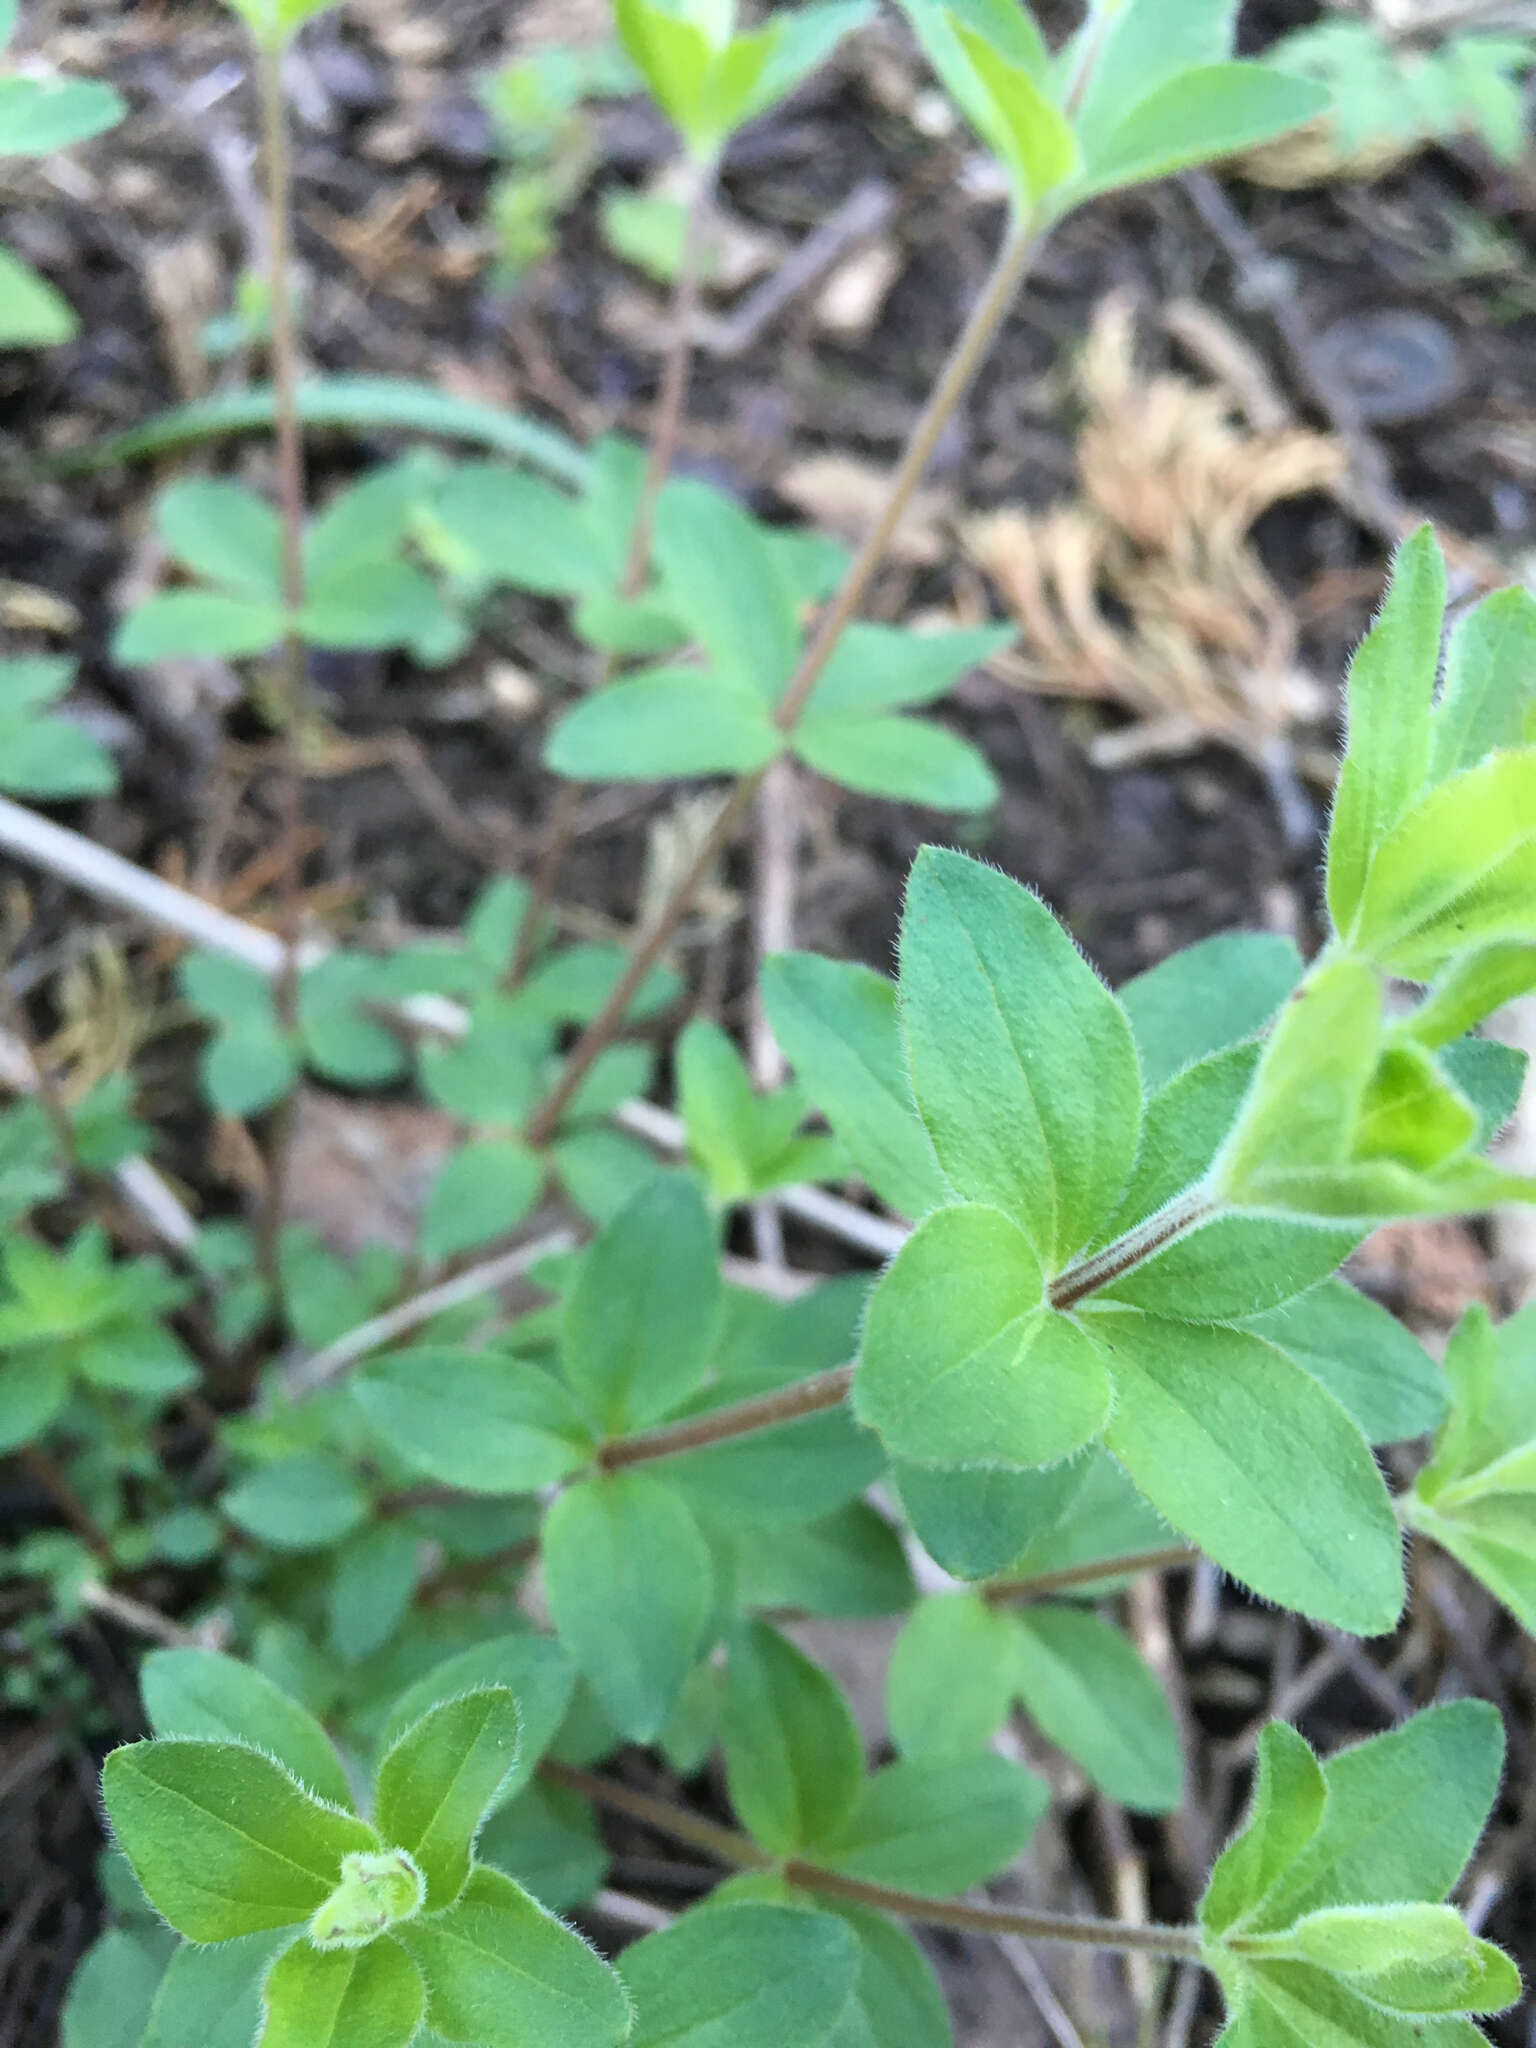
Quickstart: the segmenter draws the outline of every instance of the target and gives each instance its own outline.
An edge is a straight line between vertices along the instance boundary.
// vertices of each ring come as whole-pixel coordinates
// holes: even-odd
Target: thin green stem
[[[805,650],[775,711],[775,725],[786,735],[794,728],[844,631],[857,612],[949,420],[984,359],[1016,296],[1039,241],[1032,224],[1019,224],[1005,240],[987,282],[933,388],[890,483],[881,511]],[[697,890],[750,811],[765,769],[739,779],[700,848],[648,929],[638,937],[626,971],[565,1061],[559,1080],[526,1126],[530,1144],[549,1142],[591,1066],[615,1035],[638,989],[684,917]]]
[[[859,1880],[794,1857],[780,1864],[749,1837],[608,1778],[547,1760],[539,1768],[545,1779],[699,1850],[729,1867],[759,1870],[778,1869],[786,1881],[798,1887],[924,1924],[988,1934],[1198,1960],[1202,1951],[1198,1928],[1150,1925],[1008,1909],[934,1898]]]
[[[292,176],[280,47],[262,47],[258,59],[268,212],[270,344],[278,473],[283,597],[289,623],[279,655],[283,757],[279,783],[279,829],[285,852],[280,889],[285,957],[273,991],[279,1020],[290,1030],[297,1026],[299,949],[302,933],[302,889],[304,785],[303,734],[307,689],[306,654],[296,623],[304,600],[303,543],[306,499],[303,444],[298,405],[298,338],[292,287]],[[279,1242],[285,1209],[294,1116],[290,1099],[275,1110],[270,1122],[258,1237],[261,1262],[270,1285],[279,1286]]]
[[[1189,1546],[1172,1545],[1116,1555],[1054,1570],[987,1582],[978,1588],[986,1604],[995,1606],[1034,1600],[1098,1582],[1148,1572],[1183,1568],[1199,1562],[1203,1553]]]
[[[781,1389],[683,1421],[613,1441],[600,1449],[596,1462],[602,1470],[611,1471],[664,1458],[775,1427],[840,1405],[847,1397],[853,1378],[853,1366],[843,1366],[808,1378]]]
[[[707,219],[718,166],[712,161],[697,167],[686,214],[682,249],[671,309],[669,341],[643,478],[636,505],[619,595],[627,603],[641,594],[650,568],[658,501],[672,470],[686,407],[701,292]],[[515,990],[528,970],[572,840],[585,784],[563,778],[558,784],[525,915],[507,981]],[[615,656],[605,656],[594,690],[602,690],[614,679]]]

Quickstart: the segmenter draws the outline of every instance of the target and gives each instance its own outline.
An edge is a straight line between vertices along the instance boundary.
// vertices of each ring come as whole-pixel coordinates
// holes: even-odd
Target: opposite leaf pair
[[[1271,1723],[1260,1739],[1258,1775],[1247,1824],[1218,1860],[1200,1910],[1206,1962],[1221,1980],[1231,2015],[1220,2048],[1395,2048],[1408,2037],[1427,2048],[1482,2048],[1483,2036],[1463,2014],[1497,2013],[1520,1997],[1520,1977],[1506,1954],[1474,1936],[1445,1898],[1474,1848],[1498,1788],[1504,1734],[1496,1710],[1482,1701],[1463,1701],[1421,1713],[1403,1727],[1318,1762],[1300,1735],[1283,1723]]]
[[[532,2037],[568,2048],[601,2048],[629,2032],[629,2008],[622,1987],[590,1949],[502,1872],[474,1865],[474,1839],[516,1762],[518,1713],[511,1693],[492,1688],[438,1704],[404,1732],[382,1757],[375,1777],[372,1825],[309,1790],[273,1756],[238,1742],[172,1738],[129,1745],[107,1758],[102,1789],[115,1833],[149,1899],[171,1926],[193,1943],[226,1943],[272,1931],[279,1934],[263,1982],[261,2048],[338,2048],[364,2037],[379,2048],[405,2048],[425,2024],[444,2040],[516,2048]],[[328,1793],[346,1792],[333,1756],[325,1773]]]

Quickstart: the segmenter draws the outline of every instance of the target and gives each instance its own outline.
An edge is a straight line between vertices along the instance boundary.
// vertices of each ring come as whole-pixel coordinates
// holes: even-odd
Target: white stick
[[[291,1369],[286,1376],[287,1389],[296,1397],[307,1395],[335,1379],[356,1362],[437,1315],[507,1284],[544,1258],[575,1249],[574,1232],[562,1229],[531,1241],[422,1292],[351,1331]]]
[[[0,797],[0,848],[214,952],[237,958],[275,979],[286,958],[282,940],[151,874],[128,861],[6,799]],[[909,1234],[907,1228],[810,1186],[777,1190],[772,1199],[788,1213],[880,1259],[892,1257]],[[636,1099],[619,1106],[615,1121],[665,1150],[680,1153],[684,1143],[681,1121],[666,1109]],[[456,1039],[468,1031],[468,1017],[461,1005],[443,997],[421,996],[401,1004],[402,1014],[424,1027]],[[331,949],[323,943],[310,940],[300,950],[300,965],[312,965]]]

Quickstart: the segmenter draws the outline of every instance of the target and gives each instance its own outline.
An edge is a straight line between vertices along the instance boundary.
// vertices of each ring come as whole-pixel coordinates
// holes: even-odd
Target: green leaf
[[[567,945],[534,968],[522,985],[521,999],[533,1011],[546,1015],[552,1022],[588,1024],[601,1012],[629,963],[622,947],[599,945]],[[650,970],[624,1012],[626,1021],[643,1021],[668,1008],[682,994],[682,983],[674,971],[664,966]]]
[[[1137,1812],[1170,1812],[1182,1802],[1184,1773],[1178,1733],[1163,1692],[1124,1635],[1097,1616],[1065,1605],[1024,1608],[1012,1620],[1018,1638],[1017,1685],[1026,1712],[1050,1740],[1073,1757],[1109,1797]]]
[[[1101,1309],[1088,1318],[1111,1361],[1117,1403],[1104,1440],[1146,1498],[1170,1523],[1256,1592],[1315,1619],[1364,1636],[1386,1632],[1395,1624],[1404,1600],[1399,1534],[1390,1501],[1365,1439],[1334,1397],[1272,1345],[1246,1332]]]
[[[589,1900],[603,1883],[610,1859],[588,1804],[565,1789],[537,1781],[490,1817],[477,1842],[477,1859],[505,1872],[524,1886],[548,1911],[560,1913]]]
[[[386,1840],[408,1852],[426,1880],[425,1910],[437,1913],[458,1897],[468,1879],[474,1842],[485,1815],[497,1801],[517,1759],[520,1717],[512,1693],[504,1688],[486,1688],[437,1705],[395,1741],[378,1766],[375,1822]]]
[[[263,1932],[204,1948],[185,1942],[178,1947],[162,1979],[142,2042],[136,2048],[251,2048],[261,2024],[261,1986],[274,1954],[288,1938]]]
[[[813,1523],[774,1529],[771,1542],[765,1542],[761,1528],[746,1524],[735,1529],[734,1574],[738,1601],[742,1607],[769,1610],[795,1608],[810,1614],[851,1618],[889,1615],[905,1611],[915,1594],[912,1579],[897,1532],[870,1505],[857,1501]]]
[[[1100,1433],[1110,1411],[1110,1381],[1102,1352],[1082,1327],[1048,1308],[1042,1275],[1025,1232],[999,1210],[972,1204],[935,1211],[920,1223],[878,1285],[871,1302],[854,1389],[854,1410],[897,1458],[944,1465],[1047,1465],[1067,1456]]]
[[[1331,1757],[1324,1766],[1327,1795],[1321,1823],[1285,1867],[1247,1923],[1258,1932],[1286,1928],[1302,1916],[1326,1907],[1440,1899],[1451,1889],[1477,1842],[1498,1789],[1504,1742],[1498,1711],[1485,1701],[1466,1699],[1420,1712],[1399,1729],[1366,1740]]]
[[[1314,970],[1287,1004],[1266,1044],[1246,1105],[1213,1170],[1213,1182],[1227,1201],[1261,1200],[1266,1175],[1285,1168],[1339,1164],[1349,1159],[1364,1096],[1377,1064],[1382,1000],[1378,977],[1364,961],[1345,957]]]
[[[590,1438],[568,1392],[541,1367],[498,1354],[423,1347],[401,1352],[352,1377],[352,1395],[373,1428],[410,1468],[444,1484],[487,1495],[529,1493],[562,1480],[590,1455]]]
[[[815,1104],[821,1110],[875,1193],[900,1213],[916,1219],[943,1201],[947,1191],[930,1142],[912,1102],[898,1026],[895,988],[889,980],[867,968],[806,953],[772,955],[760,975],[763,999],[774,1032]]]
[[[579,489],[587,481],[588,459],[565,435],[499,405],[455,397],[434,385],[403,378],[357,376],[306,379],[297,390],[297,410],[306,427],[334,427],[369,437],[381,429],[460,440],[524,461]],[[270,384],[231,390],[165,411],[124,434],[107,437],[56,461],[58,471],[84,470],[158,456],[201,441],[244,432],[271,430],[277,411]]]
[[[1081,1490],[1093,1463],[1091,1457],[1047,1469],[945,1468],[901,1463],[896,1474],[902,1504],[919,1540],[944,1570],[966,1581],[987,1578],[1002,1570],[1032,1542],[1059,1522]]]
[[[344,1855],[377,1848],[377,1837],[363,1822],[312,1799],[276,1762],[252,1749],[219,1742],[164,1740],[134,1744],[112,1751],[103,1770],[103,1797],[116,1836],[149,1900],[167,1921],[190,1940],[215,1942],[304,1921],[332,1892]]]
[[[626,2038],[630,2015],[621,1982],[580,1937],[548,1913],[505,1873],[482,1867],[475,1870],[457,1903],[449,1911],[403,1925],[398,1935],[429,1986],[428,2026],[447,2040],[490,2048],[523,2048],[535,2041],[543,2048],[606,2048]]]
[[[686,1914],[671,1927],[646,1937],[624,1950],[618,1968],[635,2007],[635,2028],[629,2048],[792,2048],[821,2048],[830,2038],[854,1991],[859,1972],[858,1950],[847,1926],[834,1916],[764,1903],[716,1904]]]
[[[1285,1722],[1271,1721],[1260,1733],[1254,1787],[1244,1824],[1218,1858],[1199,1908],[1201,1925],[1218,1935],[1249,1918],[1316,1834],[1324,1814],[1327,1792],[1323,1771],[1305,1740]]]
[[[931,1966],[911,1934],[901,1925],[869,1909],[827,1899],[825,1906],[853,1930],[858,1944],[859,1972],[853,2000],[833,2038],[837,2048],[953,2048],[953,2036],[944,1997]]]
[[[974,1593],[936,1595],[919,1602],[897,1641],[888,1670],[886,1704],[891,1738],[904,1754],[959,1754],[984,1750],[1010,1713],[1016,1689],[1018,1639],[1012,1620]]]
[[[842,39],[867,23],[873,10],[864,0],[810,0],[810,4],[781,10],[769,20],[771,40],[765,63],[743,106],[743,118],[754,119],[775,106],[828,59]]]
[[[279,1549],[300,1551],[325,1547],[350,1534],[367,1516],[368,1502],[352,1472],[340,1460],[323,1453],[301,1453],[283,1457],[262,1466],[228,1490],[220,1500],[221,1511],[247,1533]]]
[[[660,1176],[648,1182],[601,1232],[585,1255],[564,1315],[562,1361],[566,1380],[602,1430],[613,1437],[633,1432],[670,1413],[697,1387],[704,1376],[719,1310],[719,1272],[715,1230],[696,1182],[682,1176]]]
[[[188,477],[163,490],[156,504],[156,525],[168,551],[179,563],[212,582],[280,608],[283,604],[282,529],[277,513],[266,501],[240,485],[225,479]]]
[[[1294,941],[1271,933],[1236,932],[1217,935],[1182,950],[1126,983],[1118,992],[1132,1026],[1147,1091],[1163,1089],[1181,1070],[1263,1031],[1302,977],[1302,963]]]
[[[528,1779],[554,1740],[570,1704],[576,1674],[568,1654],[555,1638],[526,1631],[487,1638],[433,1666],[393,1703],[380,1737],[384,1747],[395,1743],[435,1707],[490,1688],[510,1691],[519,1708],[520,1736],[516,1757],[501,1793],[508,1800]]]
[[[987,37],[978,34],[952,13],[954,31],[990,104],[989,137],[1013,177],[1016,205],[1024,215],[1069,179],[1079,164],[1079,146],[1072,126],[1037,83],[1030,67],[1013,64]]]
[[[442,617],[442,602],[435,585],[422,571],[397,558],[355,562],[310,586],[297,623],[303,638],[317,646],[330,649],[383,649],[422,642],[430,643]]]
[[[1194,165],[1214,161],[1280,136],[1325,112],[1330,100],[1323,88],[1290,74],[1250,61],[1206,65],[1186,70],[1157,87],[1105,136],[1088,158],[1080,182],[1073,187],[1074,200],[1152,180]]]
[[[419,1057],[422,1085],[431,1100],[465,1122],[521,1126],[534,1105],[550,1036],[549,1023],[517,998],[490,992],[471,1001],[469,1035],[456,1043],[423,1045]]]
[[[0,1360],[0,1452],[9,1451],[36,1440],[46,1431],[66,1404],[70,1390],[70,1376],[60,1357],[43,1354]]]
[[[98,81],[53,77],[32,77],[13,73],[0,78],[0,153],[9,156],[41,157],[89,139],[119,124],[127,111],[116,91]]]
[[[1107,28],[1087,75],[1075,123],[1090,158],[1101,141],[1152,92],[1187,70],[1221,63],[1231,53],[1237,9],[1236,0],[1126,0],[1108,15]]]
[[[270,1755],[315,1796],[336,1806],[350,1806],[351,1794],[341,1762],[319,1722],[263,1674],[236,1659],[211,1650],[169,1649],[152,1651],[142,1663],[140,1681],[146,1713],[155,1735],[247,1744]]]
[[[1108,1246],[1203,1181],[1249,1097],[1262,1054],[1258,1043],[1245,1042],[1211,1053],[1179,1071],[1152,1094],[1146,1105],[1139,1152],[1129,1181],[1114,1212],[1098,1234],[1098,1246]]]
[[[257,2048],[408,2048],[422,2021],[427,1993],[414,1963],[394,1941],[383,1938],[366,1947],[321,1952],[301,1940],[276,1960],[262,1987],[265,2017]]]
[[[694,156],[708,157],[728,130],[729,122],[722,122],[720,109],[711,104],[710,90],[716,70],[716,49],[710,37],[678,11],[643,0],[616,0],[615,17],[622,44],[661,111],[685,137]]]
[[[517,1140],[489,1139],[467,1144],[450,1154],[434,1180],[423,1214],[420,1241],[421,1256],[434,1263],[482,1246],[510,1232],[527,1215],[539,1193],[545,1169],[537,1155]]]
[[[961,26],[987,39],[1005,62],[1043,84],[1048,70],[1048,55],[1044,41],[1027,8],[1010,4],[1010,0],[961,0],[961,4],[946,7],[941,0],[902,0],[903,8],[925,52],[949,92],[983,140],[1001,153],[998,112],[992,94],[980,77],[960,33]]]
[[[679,1488],[699,1514],[718,1526],[735,1527],[743,1521],[776,1531],[822,1518],[858,1498],[880,1475],[885,1465],[877,1439],[858,1427],[846,1405],[667,1458],[667,1481]],[[736,1378],[716,1384],[686,1411],[690,1417],[792,1384],[778,1372]]]
[[[148,598],[122,621],[112,641],[113,658],[128,666],[145,665],[176,657],[232,659],[266,653],[283,638],[287,618],[278,604],[188,588]]]
[[[1018,639],[1015,629],[1007,626],[927,632],[857,621],[846,627],[812,691],[804,715],[809,721],[824,717],[865,716],[926,704],[946,694],[960,678]]]
[[[1434,1050],[1462,1043],[1461,1036],[1502,1005],[1536,988],[1536,944],[1502,942],[1455,958],[1418,1007],[1402,1020],[1399,1028],[1415,1042]]]
[[[379,1522],[355,1535],[338,1552],[327,1595],[329,1646],[344,1663],[355,1664],[370,1656],[391,1638],[410,1609],[420,1566],[420,1542],[414,1531],[395,1522]]]
[[[357,566],[394,556],[411,535],[414,523],[426,505],[437,505],[443,488],[450,488],[459,471],[448,471],[436,456],[420,450],[397,461],[381,466],[336,493],[303,535],[303,564],[306,588],[321,588]]]
[[[775,1856],[789,1855],[836,1832],[852,1811],[863,1787],[863,1750],[860,1735],[844,1696],[832,1679],[783,1636],[761,1622],[745,1624],[732,1639],[722,1713],[722,1733],[731,1801],[748,1832]]]
[[[652,1741],[662,1727],[700,1650],[713,1603],[713,1571],[709,1550],[688,1507],[676,1490],[648,1474],[631,1472],[573,1485],[553,1504],[543,1527],[543,1563],[549,1608],[564,1641],[619,1731],[633,1741]]]
[[[1530,940],[1536,930],[1536,746],[1498,755],[1441,783],[1400,819],[1378,848],[1348,932],[1351,943],[1383,969],[1416,980],[1429,980],[1460,952],[1503,940]]]
[[[1283,1306],[1247,1320],[1244,1326],[1277,1346],[1334,1394],[1373,1444],[1410,1440],[1433,1428],[1444,1414],[1446,1402],[1439,1372],[1423,1346],[1396,1318],[1341,1279],[1332,1279]]]
[[[226,0],[226,4],[243,19],[260,47],[274,52],[283,50],[306,20],[333,4],[333,0]]]
[[[0,787],[14,794],[47,800],[108,793],[117,787],[117,771],[111,756],[101,743],[66,717],[47,717],[44,710],[67,691],[77,670],[75,662],[47,657],[0,658]]]
[[[815,1863],[865,1881],[936,1897],[952,1896],[992,1877],[1016,1858],[1049,1802],[1047,1787],[1031,1774],[990,1751],[974,1757],[917,1757],[889,1765],[867,1781],[861,1800],[837,1837],[817,1843]]]
[[[1358,1160],[1386,1160],[1429,1171],[1470,1148],[1479,1126],[1478,1112],[1425,1051],[1408,1043],[1386,1046],[1363,1098],[1354,1136],[1353,1153]]]
[[[369,1014],[366,1005],[388,1001],[389,992],[383,963],[366,955],[338,951],[302,972],[299,983],[299,1024],[309,1063],[325,1077],[353,1087],[380,1086],[404,1076],[410,1063],[399,1036],[377,1017]]]
[[[800,720],[793,732],[794,751],[807,766],[832,781],[863,794],[920,804],[934,809],[967,812],[987,809],[998,800],[998,784],[984,757],[973,745],[930,721],[902,716],[807,715]]]
[[[433,504],[434,520],[473,564],[474,575],[547,596],[578,596],[601,589],[607,581],[606,568],[581,504],[565,491],[505,464],[475,463],[457,465]]]
[[[223,1029],[204,1048],[201,1063],[201,1078],[211,1105],[223,1114],[242,1117],[258,1115],[286,1097],[299,1077],[299,1060],[285,1032],[267,1018],[255,1017]]]
[[[1026,1231],[1048,1273],[1055,1273],[1088,1241],[1114,1205],[1134,1160],[1140,1125],[1142,1087],[1126,1015],[1043,904],[1018,884],[964,856],[930,847],[919,853],[909,880],[903,923],[901,977],[902,1017],[915,1099],[944,1171],[961,1198],[998,1205]]]
[[[782,753],[786,742],[774,728],[765,706],[748,690],[717,675],[686,669],[660,669],[612,685],[586,698],[559,721],[545,748],[545,764],[557,774],[584,780],[644,780],[752,773]]]
[[[149,2016],[174,1943],[167,1931],[157,1928],[131,1930],[114,1927],[97,1937],[75,1968],[60,2018],[59,2048],[141,2048]]]
[[[770,709],[777,701],[795,664],[800,639],[796,609],[763,529],[732,499],[702,483],[686,479],[671,483],[659,501],[654,550],[665,601],[708,655],[721,681]]]
[[[0,245],[0,348],[52,347],[71,340],[79,330],[79,320],[70,304],[47,279],[5,247]]]
[[[1444,685],[1432,717],[1427,776],[1431,786],[1482,762],[1492,751],[1517,747],[1525,735],[1525,722],[1536,695],[1536,599],[1518,585],[1493,593],[1460,617],[1447,646]]]

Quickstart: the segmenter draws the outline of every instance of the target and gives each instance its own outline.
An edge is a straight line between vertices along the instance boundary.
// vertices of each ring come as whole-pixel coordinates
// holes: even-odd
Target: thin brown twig
[[[306,499],[303,444],[298,409],[298,348],[292,288],[292,178],[280,48],[263,48],[258,57],[267,199],[271,359],[280,502],[282,587],[288,622],[279,657],[284,756],[279,782],[279,830],[286,854],[281,875],[281,913],[285,954],[273,993],[279,1020],[291,1030],[297,1024],[301,941],[304,785],[303,731],[307,691],[306,654],[297,621],[304,599],[303,543]],[[291,1096],[270,1117],[258,1232],[261,1261],[270,1285],[280,1287],[279,1250],[294,1125]]]
[[[1051,1571],[987,1582],[979,1590],[988,1605],[1000,1605],[1045,1598],[1074,1588],[1144,1572],[1178,1569],[1197,1563],[1202,1553],[1186,1545],[1172,1545],[1117,1555]]]
[[[868,1882],[792,1857],[779,1866],[784,1879],[795,1886],[925,1924],[991,1935],[1009,1934],[1031,1939],[1198,1960],[1201,1952],[1199,1930],[1020,1911],[960,1900],[941,1900]],[[745,1835],[611,1779],[546,1759],[539,1770],[549,1781],[701,1850],[727,1866],[760,1870],[775,1868],[775,1858]]]
[[[613,1441],[599,1449],[596,1462],[603,1471],[614,1471],[636,1464],[661,1459],[784,1424],[840,1405],[846,1398],[853,1379],[853,1366],[843,1366],[697,1417]]]
[[[667,349],[644,475],[635,511],[619,593],[625,603],[637,598],[649,574],[658,501],[672,469],[686,408],[700,304],[707,218],[717,170],[712,163],[698,168],[688,200],[679,268],[675,282]],[[561,780],[555,793],[530,896],[507,977],[509,988],[516,988],[528,970],[574,835],[585,784],[575,780]],[[611,653],[605,657],[594,689],[601,691],[612,682],[617,662]]]
[[[911,498],[926,471],[944,429],[984,359],[1011,306],[1038,244],[1031,226],[1020,223],[1006,238],[984,287],[933,388],[890,483],[884,505],[811,638],[775,710],[774,724],[787,735],[797,722],[840,639],[859,608]],[[647,931],[637,937],[628,968],[565,1062],[559,1080],[528,1123],[527,1136],[535,1146],[548,1143],[585,1076],[618,1029],[638,989],[686,913],[696,891],[749,812],[765,770],[740,778],[694,858]]]
[[[16,1453],[21,1464],[47,1493],[62,1517],[102,1563],[112,1567],[115,1563],[111,1543],[100,1525],[87,1508],[56,1461],[40,1444],[28,1444]]]

